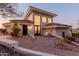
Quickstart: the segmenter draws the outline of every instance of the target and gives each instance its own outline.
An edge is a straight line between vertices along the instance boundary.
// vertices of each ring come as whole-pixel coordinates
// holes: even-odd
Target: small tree
[[[12,33],[10,33],[14,36],[18,36],[18,34],[20,30],[18,27],[18,24],[16,23],[14,23],[12,29]]]
[[[18,4],[14,3],[0,3],[0,15],[4,18],[11,17],[9,18],[21,17],[23,13],[21,11],[20,13],[18,9],[17,8]]]

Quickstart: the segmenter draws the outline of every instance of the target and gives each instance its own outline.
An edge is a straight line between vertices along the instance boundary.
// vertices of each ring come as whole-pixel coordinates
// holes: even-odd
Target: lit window
[[[40,33],[40,26],[35,26],[35,33],[38,33],[36,32]]]
[[[52,19],[50,18],[48,18],[48,23],[52,23]]]
[[[46,23],[46,17],[42,17],[42,22],[45,23]]]
[[[34,18],[35,25],[40,25],[40,16],[36,15],[35,16],[35,20]]]
[[[38,26],[38,33],[40,33],[40,26]]]

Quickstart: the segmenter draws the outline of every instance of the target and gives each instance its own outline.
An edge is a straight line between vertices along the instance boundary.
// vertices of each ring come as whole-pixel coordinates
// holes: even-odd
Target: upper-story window
[[[46,23],[46,17],[44,15],[42,18],[42,22],[45,23]]]
[[[52,18],[48,18],[48,23],[52,23]]]
[[[34,24],[36,25],[40,25],[40,16],[39,15],[35,15],[34,18]]]

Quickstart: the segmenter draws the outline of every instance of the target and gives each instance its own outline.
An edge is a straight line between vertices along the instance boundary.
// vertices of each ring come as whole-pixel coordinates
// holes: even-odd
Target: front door
[[[62,32],[62,36],[65,37],[65,32]]]
[[[40,31],[41,32],[40,30],[40,26],[39,25],[35,25],[35,35],[39,36],[40,35],[41,35]]]
[[[28,31],[28,29],[27,25],[23,25],[23,35],[27,35]]]

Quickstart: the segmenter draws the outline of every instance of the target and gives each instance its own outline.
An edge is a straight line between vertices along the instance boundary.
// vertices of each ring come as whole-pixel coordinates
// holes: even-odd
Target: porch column
[[[22,25],[20,25],[20,29],[19,36],[22,36],[23,34],[23,29]]]
[[[42,16],[40,14],[40,32],[42,35]]]

